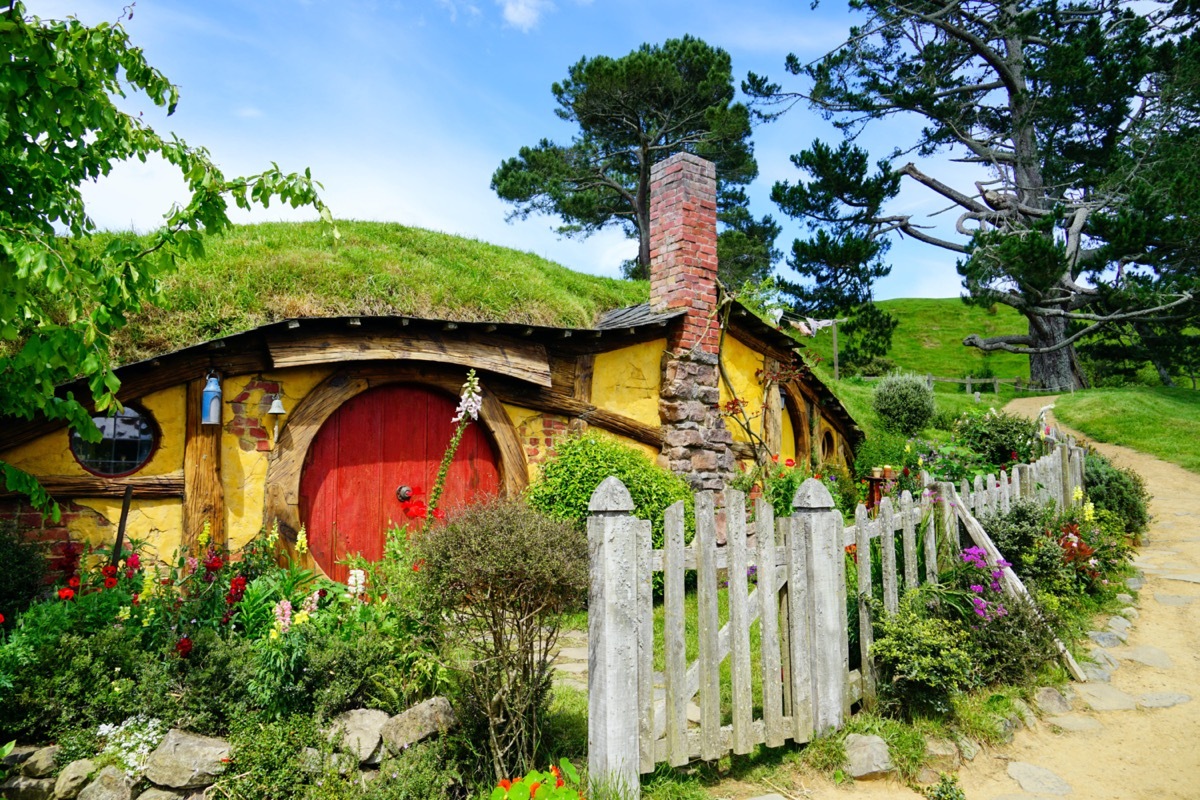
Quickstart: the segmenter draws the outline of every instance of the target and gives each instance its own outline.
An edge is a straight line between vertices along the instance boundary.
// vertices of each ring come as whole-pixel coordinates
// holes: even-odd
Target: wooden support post
[[[879,539],[881,551],[884,607],[887,613],[894,614],[898,611],[899,592],[895,550],[894,516],[891,498],[885,497],[881,502],[877,523],[880,527]]]
[[[846,625],[844,596],[845,570],[842,521],[827,487],[811,477],[799,487],[793,501],[794,514],[791,518],[792,559],[789,565],[789,597],[796,597],[798,585],[792,580],[808,583],[806,608],[799,608],[793,603],[788,616],[812,621],[812,642],[797,642],[793,632],[791,644],[791,662],[793,666],[793,717],[798,717],[802,701],[796,694],[802,692],[805,698],[811,696],[810,730],[820,734],[832,728],[840,728],[845,720],[844,707],[848,678],[845,662],[848,652],[848,634]],[[801,661],[811,665],[811,687],[795,686],[801,676],[795,666]],[[807,574],[801,572],[797,563],[801,551],[807,560]],[[796,625],[793,619],[792,631],[807,633],[807,624]]]
[[[716,524],[714,495],[710,490],[696,494],[695,503],[696,533],[693,547],[696,551],[697,563],[697,598],[700,726],[700,755],[704,761],[715,761],[723,754],[721,746],[720,692],[720,664],[718,594],[716,559]]]
[[[727,593],[729,613],[729,635],[731,666],[732,732],[732,747],[735,754],[742,755],[751,752],[755,744],[752,730],[753,702],[751,671],[750,616],[748,599],[747,546],[744,493],[728,488],[725,493],[727,529]]]
[[[870,524],[865,507],[860,504],[856,510],[855,526],[857,559],[857,604],[859,620],[859,639],[861,660],[862,694],[864,707],[870,708],[874,706],[876,695],[876,683],[870,652],[873,643],[872,584],[872,568],[870,541]]]
[[[683,500],[667,508],[664,519],[665,548],[664,601],[665,699],[666,733],[668,749],[668,763],[675,767],[688,764],[686,700],[685,695],[686,686],[685,627],[685,514]]]
[[[210,541],[218,547],[225,544],[223,488],[221,478],[221,443],[222,425],[202,425],[202,394],[206,381],[202,378],[190,382],[187,389],[184,464],[183,541],[184,547],[196,544],[206,522],[210,525]]]
[[[1065,511],[1075,505],[1074,490],[1071,471],[1069,445],[1065,442],[1060,442],[1057,446],[1057,454],[1059,458],[1059,465],[1060,483],[1062,494],[1062,507]]]
[[[915,516],[917,512],[913,505],[913,500],[910,492],[906,489],[901,496],[901,517],[903,553],[904,585],[905,590],[916,589],[919,585],[916,528],[916,521]]]
[[[757,581],[760,610],[760,635],[763,718],[765,730],[764,742],[767,747],[778,747],[784,744],[788,735],[783,726],[782,697],[783,673],[781,665],[780,632],[778,618],[778,589],[776,581],[776,524],[772,506],[760,497],[755,502],[755,517],[757,556]]]
[[[609,477],[604,480],[592,495],[589,505],[588,536],[590,567],[589,607],[588,742],[589,773],[593,780],[604,781],[624,796],[636,799],[639,794],[640,733],[638,699],[638,647],[637,581],[640,576],[629,566],[637,564],[637,520],[630,514],[634,506],[628,491],[616,477]]]

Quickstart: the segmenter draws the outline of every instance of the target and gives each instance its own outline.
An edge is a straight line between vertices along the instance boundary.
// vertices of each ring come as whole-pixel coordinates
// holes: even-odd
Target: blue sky
[[[813,59],[840,42],[853,18],[836,2],[811,11],[809,3],[593,0],[264,0],[138,1],[125,25],[134,43],[182,90],[177,114],[168,118],[143,99],[133,97],[126,107],[143,112],[159,131],[173,131],[192,144],[206,146],[228,175],[256,172],[273,160],[286,170],[309,168],[325,186],[324,198],[338,218],[387,220],[455,233],[537,253],[581,271],[612,276],[637,247],[616,229],[585,239],[562,239],[552,231],[556,220],[542,216],[507,224],[508,207],[488,187],[499,162],[543,137],[569,140],[571,127],[555,117],[550,87],[582,56],[626,54],[645,42],[657,43],[689,33],[730,52],[738,81],[751,69],[788,83],[782,65],[787,52]],[[86,192],[92,215],[104,227],[150,229],[182,191],[182,184],[164,163],[125,165]],[[754,212],[781,215],[767,198],[773,182],[799,176],[787,158],[819,136],[836,141],[837,133],[815,115],[798,107],[780,121],[755,129],[760,178],[749,188]],[[899,243],[892,247],[893,274],[877,286],[878,297],[942,297],[960,294],[953,255],[915,244]],[[47,17],[77,16],[88,22],[118,20],[126,3],[119,0],[29,0],[27,11]],[[906,123],[891,121],[863,141],[877,158],[903,139]],[[896,210],[933,212],[944,205],[916,191],[899,196]],[[312,215],[273,207],[238,220],[298,219]],[[778,246],[786,252],[801,227],[785,218]]]

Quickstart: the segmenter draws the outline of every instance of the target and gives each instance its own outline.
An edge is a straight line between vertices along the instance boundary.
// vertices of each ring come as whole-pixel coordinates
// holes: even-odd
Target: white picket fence
[[[884,611],[896,611],[902,589],[937,581],[939,544],[954,558],[960,547],[959,523],[994,565],[1002,558],[976,518],[991,509],[1007,510],[1015,499],[1029,497],[1064,507],[1073,503],[1083,475],[1083,450],[1062,442],[1036,462],[956,487],[923,477],[926,488],[919,499],[904,491],[897,506],[885,497],[874,520],[859,505],[854,526],[845,526],[825,485],[811,478],[795,493],[793,516],[776,520],[770,504],[757,500],[749,523],[744,514],[717,512],[713,492],[695,496],[695,539],[685,547],[683,503],[677,503],[666,511],[664,549],[652,549],[650,523],[633,517],[630,494],[617,478],[607,478],[591,497],[588,533],[591,569],[589,599],[589,772],[632,790],[660,761],[675,766],[749,752],[759,743],[771,747],[806,742],[825,730],[841,727],[856,702],[873,703],[877,686],[871,659],[873,586],[870,568],[856,570],[861,669],[850,670],[845,553],[851,544],[859,555],[871,552],[871,539],[880,539]],[[685,578],[695,571],[697,655],[690,663],[685,654]],[[656,572],[664,579],[662,636],[655,637],[652,586]],[[1015,573],[1006,568],[1003,585],[1010,594],[1028,596]],[[727,489],[724,499],[727,509],[744,509],[744,494]],[[752,675],[752,627],[758,622],[758,675]],[[722,589],[727,603],[727,623],[719,625]],[[722,687],[721,664],[730,658],[728,685]],[[1068,668],[1081,680],[1079,669],[1061,647]],[[655,670],[655,653],[661,653],[662,670]],[[901,536],[900,565],[894,542]],[[724,529],[724,544],[718,544],[718,528]],[[722,707],[723,687],[730,700]]]

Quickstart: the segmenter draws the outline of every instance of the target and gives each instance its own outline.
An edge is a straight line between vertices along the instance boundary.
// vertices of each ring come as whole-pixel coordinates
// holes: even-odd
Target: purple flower
[[[984,587],[982,585],[974,584],[969,586],[970,591],[975,593],[980,594],[984,591]]]

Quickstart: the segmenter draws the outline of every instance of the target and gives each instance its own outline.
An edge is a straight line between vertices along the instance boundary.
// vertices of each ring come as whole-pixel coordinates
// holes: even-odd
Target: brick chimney
[[[717,247],[716,170],[714,164],[689,153],[680,153],[653,165],[651,171],[650,212],[650,304],[652,309],[659,312],[682,309],[687,312],[683,324],[671,341],[671,349],[677,353],[693,349],[716,355],[719,345],[718,323],[715,316],[717,305]]]
[[[680,153],[652,166],[650,208],[650,307],[655,311],[685,310],[684,318],[674,324],[663,360],[659,410],[665,437],[659,462],[686,479],[693,489],[722,491],[736,469],[731,436],[720,413],[719,367],[720,321],[717,316],[716,170],[712,163],[688,153]]]

